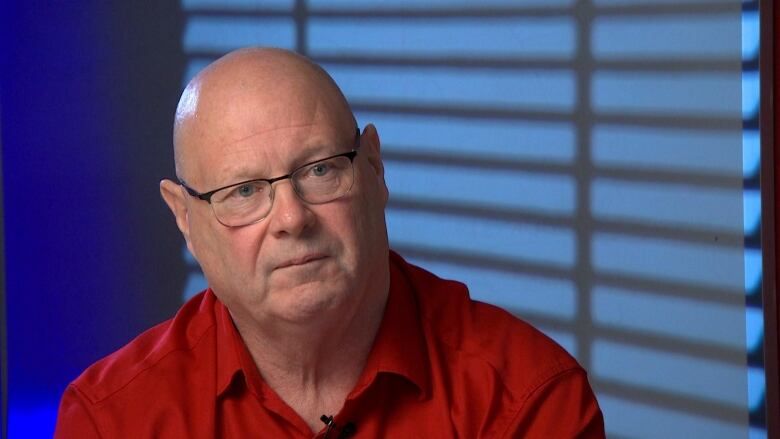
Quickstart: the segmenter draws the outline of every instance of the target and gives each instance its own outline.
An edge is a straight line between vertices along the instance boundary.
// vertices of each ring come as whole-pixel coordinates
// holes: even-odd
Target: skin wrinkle
[[[250,134],[247,136],[227,143],[223,145],[214,145],[219,149],[250,140],[255,137],[275,130],[284,129],[281,127],[274,127],[276,128],[271,128]],[[270,176],[258,176],[247,170],[238,167],[236,170],[228,169],[228,173],[234,173],[239,179],[238,181],[261,178],[274,178]],[[320,146],[319,145],[306,148],[312,150],[309,154],[313,156],[316,151],[324,150],[326,146]],[[306,127],[311,125],[309,124],[302,124],[297,126],[293,125],[292,127]],[[184,181],[188,181],[177,172],[177,177]],[[219,187],[230,185],[231,183],[220,184]],[[305,163],[310,160],[305,159],[300,163]],[[293,166],[297,168],[298,164]],[[207,191],[199,191],[203,193]]]
[[[226,306],[264,381],[316,431],[321,428],[320,414],[337,412],[360,375],[380,323],[389,288],[388,247],[384,210],[388,195],[380,156],[378,135],[372,124],[363,129],[360,151],[354,161],[355,181],[349,194],[326,204],[309,205],[299,199],[288,179],[274,183],[275,197],[270,214],[259,223],[229,229],[216,220],[209,204],[188,195],[175,181],[161,181],[161,193],[174,214],[190,251],[200,264],[212,290]],[[325,71],[298,55],[276,49],[249,49],[230,53],[199,73],[186,88],[182,99],[197,101],[195,110],[178,112],[173,131],[177,173],[198,189],[216,188],[247,179],[285,175],[301,163],[353,149],[355,120],[342,93]],[[310,254],[318,259],[297,266],[285,263]]]
[[[235,184],[244,181],[262,178],[274,178],[283,175],[287,175],[302,164],[310,162],[319,158],[333,155],[351,150],[354,138],[347,142],[343,142],[337,146],[332,146],[324,144],[317,144],[300,147],[300,153],[297,158],[290,162],[282,173],[275,173],[261,171],[248,167],[247,163],[241,162],[237,162],[227,168],[215,172],[215,174],[222,175],[229,175],[232,180],[228,181],[218,179],[209,186],[208,189],[198,191],[202,193],[217,188]],[[245,138],[232,143],[234,145],[253,138],[264,133],[256,133]],[[230,154],[240,155],[241,151],[236,151]],[[248,145],[244,148],[251,149],[252,145]],[[182,180],[189,183],[187,179]],[[276,127],[274,130],[281,129]],[[229,144],[222,147],[231,145]]]

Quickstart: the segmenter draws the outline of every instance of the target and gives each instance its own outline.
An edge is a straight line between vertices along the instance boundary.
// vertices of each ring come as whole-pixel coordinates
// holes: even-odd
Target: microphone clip
[[[331,431],[335,430],[340,431],[336,439],[347,439],[353,436],[356,432],[356,425],[352,422],[347,422],[343,427],[339,428],[335,422],[333,416],[323,415],[319,419],[325,424],[327,428],[325,433],[322,439],[327,439]]]

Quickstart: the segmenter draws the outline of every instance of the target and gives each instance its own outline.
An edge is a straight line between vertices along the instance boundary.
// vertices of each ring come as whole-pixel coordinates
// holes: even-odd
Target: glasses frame
[[[206,202],[212,206],[212,211],[219,222],[228,227],[242,227],[224,224],[219,218],[214,211],[211,199],[214,194],[222,190],[249,183],[262,181],[268,183],[271,188],[269,195],[273,206],[274,192],[273,183],[287,179],[292,180],[292,176],[302,169],[319,162],[340,157],[347,157],[352,165],[358,153],[360,145],[360,130],[356,127],[353,149],[347,152],[313,160],[303,164],[297,167],[287,174],[277,177],[267,179],[263,178],[253,179],[243,181],[224,186],[207,192],[201,193],[187,185],[183,179],[178,179],[179,184],[183,187],[190,196]],[[292,184],[294,190],[299,199],[309,204],[324,204],[335,200],[349,192],[349,190],[344,194],[331,200],[320,203],[311,203],[303,199],[299,193],[295,184]],[[254,224],[264,219],[268,214],[257,220],[244,225]]]

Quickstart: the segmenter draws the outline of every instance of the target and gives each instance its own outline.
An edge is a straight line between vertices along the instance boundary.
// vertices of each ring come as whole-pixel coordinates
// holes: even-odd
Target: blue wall
[[[125,343],[141,331],[169,316],[176,308],[183,277],[175,229],[159,199],[157,183],[172,168],[167,139],[181,73],[176,3],[159,2],[142,16],[120,1],[58,2],[34,1],[2,2],[1,77],[4,206],[9,374],[10,437],[51,437],[56,407],[65,385],[91,363]],[[165,239],[153,238],[148,232],[153,229],[170,233],[168,253]],[[167,298],[161,294],[166,287],[172,292]],[[149,249],[159,246],[160,255]]]
[[[588,368],[605,412],[608,432],[620,437],[763,437],[761,343],[757,114],[757,4],[735,1],[644,2],[640,0],[495,0],[476,4],[462,1],[228,0],[54,2],[35,0],[2,5],[0,76],[10,368],[11,437],[50,437],[58,398],[65,384],[88,365],[168,316],[203,282],[157,192],[157,181],[174,173],[170,150],[170,123],[182,83],[210,60],[235,47],[251,44],[275,45],[301,51],[324,63],[349,96],[361,123],[375,122],[382,138],[391,197],[388,216],[392,245],[411,259],[444,276],[467,281],[475,297],[502,305],[551,334]]]

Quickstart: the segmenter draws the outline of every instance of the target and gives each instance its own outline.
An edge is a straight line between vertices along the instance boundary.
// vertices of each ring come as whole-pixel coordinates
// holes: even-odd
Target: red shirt
[[[149,330],[124,347],[93,365],[67,387],[61,402],[55,438],[213,438],[338,438],[339,428],[351,423],[355,426],[354,438],[604,438],[603,418],[583,370],[570,355],[543,334],[499,308],[470,300],[464,284],[438,278],[390,253],[391,286],[383,320],[361,376],[338,414],[333,414],[336,428],[313,433],[304,421],[262,380],[226,309],[209,289],[187,302],[173,318]]]

